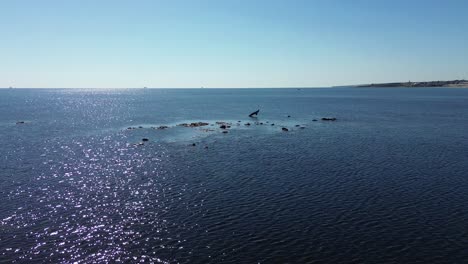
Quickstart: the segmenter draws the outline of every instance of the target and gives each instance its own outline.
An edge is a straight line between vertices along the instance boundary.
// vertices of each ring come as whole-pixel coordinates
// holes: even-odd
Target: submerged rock
[[[209,125],[209,123],[203,122],[194,122],[189,124],[187,123],[183,123],[178,125],[178,126],[189,127],[196,127],[205,126]]]
[[[328,118],[325,117],[320,120],[325,121],[335,121],[338,119],[334,118],[336,117]]]

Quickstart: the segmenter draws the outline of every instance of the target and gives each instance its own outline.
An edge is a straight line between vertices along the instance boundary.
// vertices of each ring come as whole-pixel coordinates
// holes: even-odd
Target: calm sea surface
[[[468,263],[468,89],[382,89],[335,88],[331,89],[132,89],[125,90],[35,89],[0,89],[0,263],[103,263],[108,262],[143,263]],[[203,127],[181,127],[176,124],[200,121],[211,123]],[[226,135],[216,121],[232,123]],[[247,114],[259,109],[258,119],[250,119]],[[321,117],[337,117],[337,121],[320,121]],[[170,126],[166,129],[153,129],[163,125]],[[139,144],[145,137],[150,141]]]

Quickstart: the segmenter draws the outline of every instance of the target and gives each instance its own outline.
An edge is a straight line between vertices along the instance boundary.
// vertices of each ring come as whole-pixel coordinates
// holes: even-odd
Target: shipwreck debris
[[[253,112],[250,114],[249,113],[249,117],[259,116],[258,115],[258,114],[260,110],[258,109],[257,111]]]

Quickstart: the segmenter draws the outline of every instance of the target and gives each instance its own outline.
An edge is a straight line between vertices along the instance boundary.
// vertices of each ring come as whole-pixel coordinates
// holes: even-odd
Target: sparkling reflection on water
[[[254,92],[238,91],[188,92],[144,91],[150,95],[132,91],[25,91],[9,98],[0,96],[0,110],[5,113],[0,120],[2,155],[1,160],[0,261],[21,263],[103,263],[107,262],[188,263],[427,263],[461,263],[468,258],[466,247],[468,243],[468,181],[466,177],[468,108],[464,102],[468,94],[456,91],[457,97],[431,90],[424,95],[411,91],[384,92],[331,90],[327,91],[258,91]],[[252,96],[264,106],[260,120],[288,126],[291,130],[285,134],[279,127],[233,127],[226,136],[218,131],[208,133],[179,129],[157,130],[146,128],[129,131],[123,129],[129,126],[168,124],[201,120],[244,120],[243,114],[232,114],[248,107]],[[322,116],[338,116],[339,122],[330,123],[311,121]],[[134,145],[146,136],[151,141],[142,146]],[[20,117],[28,122],[23,126],[14,125]],[[296,129],[295,124],[305,125],[305,129]]]

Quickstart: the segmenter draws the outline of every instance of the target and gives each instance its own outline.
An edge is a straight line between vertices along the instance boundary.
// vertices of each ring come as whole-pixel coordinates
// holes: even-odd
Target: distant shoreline
[[[358,85],[347,86],[349,87],[370,88],[399,88],[397,87],[404,88],[426,88],[430,87],[437,88],[468,88],[468,80],[453,80],[449,81],[439,81],[417,82],[405,82],[383,83],[377,83]]]

